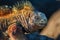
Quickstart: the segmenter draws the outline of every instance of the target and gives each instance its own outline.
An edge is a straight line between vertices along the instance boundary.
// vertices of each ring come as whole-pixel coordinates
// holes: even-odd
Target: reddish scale
[[[11,33],[16,32],[17,27],[16,24],[13,24],[9,26],[7,31],[9,36],[11,34],[13,34]]]

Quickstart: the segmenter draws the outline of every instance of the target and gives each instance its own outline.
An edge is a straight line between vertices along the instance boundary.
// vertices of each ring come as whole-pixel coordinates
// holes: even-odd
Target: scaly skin
[[[36,30],[41,29],[38,25],[35,26],[35,24],[34,24],[34,17],[35,17],[34,10],[31,6],[27,5],[28,3],[27,4],[25,3],[25,4],[22,9],[20,9],[14,6],[11,10],[7,8],[4,8],[2,7],[4,9],[0,9],[0,23],[1,25],[0,25],[0,30],[2,30],[3,32],[6,32],[6,30],[8,35],[11,38],[11,40],[15,40],[16,36],[15,37],[12,34],[14,32],[14,30],[16,30],[17,26],[16,26],[16,22],[19,22],[22,25],[22,27],[24,27],[25,30],[28,31],[32,32],[32,31],[36,31]],[[20,32],[20,34],[23,32]],[[20,31],[22,31],[21,29]],[[11,26],[11,25],[13,25]],[[29,28],[29,27],[31,27]],[[20,7],[20,6],[19,6]],[[45,21],[44,22],[45,22]],[[14,24],[14,25],[13,24]],[[13,29],[14,28],[14,29]],[[19,29],[18,29],[19,30]],[[23,35],[23,34],[22,34]],[[21,36],[21,35],[20,35]],[[23,40],[24,40],[24,39]]]
[[[0,25],[0,30],[2,30],[3,32],[7,32],[7,34],[11,38],[11,40],[15,40],[15,39],[17,36],[15,36],[12,34],[14,30],[16,30],[17,26],[16,26],[16,22],[20,22],[23,25],[24,28],[27,28],[28,25],[27,25],[26,19],[30,19],[30,17],[32,17],[33,14],[32,10],[30,10],[29,6],[28,9],[25,7],[22,10],[18,10],[13,8],[13,7],[12,10],[8,9],[7,10],[6,9],[0,9],[0,13],[1,15],[0,15],[0,24],[2,24]],[[24,34],[21,34],[22,32],[19,33],[21,34],[20,36],[20,38],[22,38],[21,40],[25,40],[25,39],[23,39],[24,38]],[[4,14],[8,12],[9,14]],[[14,24],[13,26],[10,26],[10,25]],[[12,29],[15,28],[15,29]],[[19,30],[22,31],[22,30]],[[9,10],[9,11],[8,10]],[[15,24],[14,23],[15,23]],[[8,28],[8,29],[7,29]],[[23,38],[22,37],[23,37]]]

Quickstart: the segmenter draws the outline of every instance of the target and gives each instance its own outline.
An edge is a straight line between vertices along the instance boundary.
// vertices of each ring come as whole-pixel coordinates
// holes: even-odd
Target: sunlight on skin
[[[49,20],[47,25],[42,31],[40,34],[40,35],[44,35],[49,37],[52,38],[56,39],[57,37],[60,33],[60,10],[57,11],[53,14]]]

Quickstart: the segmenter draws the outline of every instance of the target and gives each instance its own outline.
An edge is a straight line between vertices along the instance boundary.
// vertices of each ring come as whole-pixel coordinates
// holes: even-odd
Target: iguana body
[[[20,5],[16,6],[18,7],[14,6],[13,7],[11,10],[9,9],[5,6],[5,8],[2,7],[2,9],[0,9],[0,30],[3,30],[1,31],[6,32],[7,31],[7,34],[10,35],[11,31],[9,31],[7,30],[10,30],[10,28],[14,29],[13,28],[13,26],[9,26],[15,23],[15,25],[17,25],[16,22],[19,22],[26,31],[29,32],[35,31],[39,29],[44,28],[39,25],[42,24],[44,26],[47,22],[47,18],[46,20],[45,15],[41,16],[41,14],[44,14],[42,13],[38,14],[40,13],[38,11],[37,14],[35,12],[33,8],[33,6],[32,8],[28,1],[24,3],[23,2],[23,7],[24,8],[20,9]],[[13,32],[13,31],[12,29],[12,34]],[[22,31],[21,29],[20,31]],[[30,6],[29,7],[29,5],[30,5]],[[43,19],[43,17],[44,17],[44,18]],[[16,27],[17,29],[17,26]],[[22,33],[22,35],[23,35],[23,34]]]

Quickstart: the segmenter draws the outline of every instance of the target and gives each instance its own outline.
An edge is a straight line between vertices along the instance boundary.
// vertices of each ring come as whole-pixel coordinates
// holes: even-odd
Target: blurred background
[[[60,8],[60,0],[29,0],[35,8],[37,10],[45,13],[46,16],[49,20],[50,17],[53,13],[54,12]],[[0,5],[7,5],[12,6],[18,1],[22,1],[20,0],[0,0]],[[60,37],[58,37],[57,40],[60,40]]]

